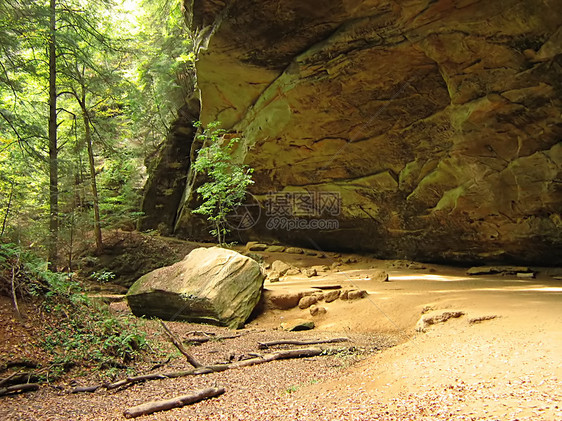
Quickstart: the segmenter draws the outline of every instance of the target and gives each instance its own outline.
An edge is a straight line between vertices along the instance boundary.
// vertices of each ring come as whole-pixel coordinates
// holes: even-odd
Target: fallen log
[[[197,361],[194,357],[190,355],[179,340],[169,329],[163,321],[160,322],[166,333],[169,337],[174,346],[185,356],[189,364],[196,368],[202,367],[203,365]]]
[[[186,335],[203,336],[216,336],[216,334],[212,332],[198,331],[190,331],[186,333]]]
[[[211,341],[219,341],[238,338],[245,335],[252,333],[256,333],[264,331],[264,330],[244,331],[235,334],[216,336],[218,335],[211,335],[205,334],[204,336],[196,337],[191,337],[187,338],[182,342],[187,343],[202,344]]]
[[[201,344],[211,341],[217,341],[237,338],[243,336],[243,335],[244,334],[241,333],[237,334],[218,336],[211,336],[195,337],[191,337],[184,340],[185,343],[192,343],[200,345]]]
[[[170,377],[164,374],[153,373],[155,374],[150,374],[131,377],[127,377],[127,378],[110,384],[102,385],[108,390],[116,389],[122,386],[127,385],[131,383],[137,383],[145,381],[169,378]]]
[[[36,383],[25,383],[27,384],[22,384],[14,385],[2,388],[0,388],[0,396],[2,396],[14,393],[26,392],[38,390],[40,386]]]
[[[98,384],[100,385],[90,386],[82,386],[72,389],[70,393],[80,393],[84,392],[93,393],[103,386],[102,384]]]
[[[41,371],[29,372],[17,372],[12,374],[6,378],[0,379],[0,387],[7,385],[15,385],[20,384],[35,383],[39,381],[41,376]]]
[[[336,343],[347,342],[351,340],[346,337],[341,337],[339,338],[328,339],[320,340],[306,340],[302,341],[294,340],[284,340],[265,342],[258,342],[258,349],[266,349],[273,346],[280,345],[311,345],[331,343]]]
[[[199,390],[192,394],[179,396],[171,399],[166,400],[152,401],[144,404],[129,408],[124,411],[124,416],[127,418],[133,418],[150,414],[155,412],[168,410],[181,407],[195,403],[205,399],[207,399],[218,396],[224,393],[225,389],[221,387],[217,388],[210,388]]]
[[[193,375],[202,375],[224,371],[231,369],[237,369],[249,366],[270,362],[276,360],[298,358],[312,357],[320,355],[326,355],[341,352],[349,348],[323,349],[319,347],[306,348],[278,351],[258,357],[227,364],[219,364],[199,367],[191,370],[162,373],[156,373],[126,378],[110,384],[99,384],[97,388],[103,387],[110,390],[127,387],[133,384],[146,381],[171,378],[175,378]],[[97,386],[74,388],[70,393],[76,393],[89,391]]]
[[[314,348],[306,348],[290,350],[280,351],[268,354],[258,357],[240,361],[229,364],[228,363],[229,369],[235,369],[255,365],[272,361],[276,360],[297,358],[310,357],[321,355],[324,351],[322,348],[316,347]]]

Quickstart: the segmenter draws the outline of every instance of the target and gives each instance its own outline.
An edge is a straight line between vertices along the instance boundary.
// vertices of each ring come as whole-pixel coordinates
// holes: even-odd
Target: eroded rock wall
[[[139,219],[138,230],[159,230],[161,234],[170,235],[173,231],[177,213],[187,182],[187,174],[191,164],[190,153],[196,130],[192,123],[198,120],[198,106],[190,106],[186,104],[180,108],[177,118],[172,124],[167,137],[162,144],[149,168],[149,177],[144,187],[143,198],[141,206],[142,215]]]
[[[562,0],[499,1],[441,0],[411,1],[303,0],[196,0],[189,6],[203,43],[196,66],[202,103],[202,122],[222,120],[224,127],[239,132],[244,142],[237,157],[255,168],[253,194],[264,202],[269,192],[319,191],[339,193],[342,201],[338,230],[268,230],[263,215],[252,233],[319,248],[369,250],[382,257],[456,261],[518,261],[562,265]],[[181,230],[187,219],[180,216],[176,227]]]

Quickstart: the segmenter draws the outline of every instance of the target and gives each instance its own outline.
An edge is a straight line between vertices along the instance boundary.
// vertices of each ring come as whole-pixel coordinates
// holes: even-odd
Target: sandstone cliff
[[[237,157],[255,168],[253,195],[263,203],[271,192],[335,192],[340,196],[339,229],[270,230],[263,212],[256,226],[243,234],[264,236],[313,247],[372,251],[382,257],[459,261],[515,261],[562,265],[562,0],[421,0],[401,1],[371,0],[191,0],[186,5],[201,43],[197,66],[203,124],[217,119],[244,138]],[[176,223],[176,233],[192,232],[189,204],[184,203]]]

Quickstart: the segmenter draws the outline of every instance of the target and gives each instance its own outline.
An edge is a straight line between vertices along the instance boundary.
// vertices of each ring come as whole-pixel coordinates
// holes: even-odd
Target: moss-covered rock
[[[181,261],[171,266],[158,269],[145,275],[132,285],[127,294],[127,299],[133,313],[138,316],[156,317],[168,320],[181,320],[199,323],[207,323],[241,329],[259,301],[263,285],[264,277],[257,262],[236,252],[216,247],[195,249]]]

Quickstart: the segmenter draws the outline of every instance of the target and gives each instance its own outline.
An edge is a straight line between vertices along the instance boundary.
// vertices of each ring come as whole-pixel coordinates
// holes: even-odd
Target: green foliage
[[[93,228],[94,201],[86,142],[87,127],[91,129],[90,138],[92,145],[102,228],[134,228],[141,201],[141,189],[146,177],[144,167],[167,135],[170,124],[194,88],[194,61],[193,44],[183,16],[181,0],[57,0],[56,9],[58,158],[58,194],[60,230],[59,260],[72,254],[77,242],[93,238],[85,234]],[[44,255],[49,223],[49,164],[48,159],[49,63],[47,54],[49,37],[49,2],[35,2],[23,0],[0,1],[0,223],[3,237],[22,244],[35,245],[35,251]]]
[[[139,357],[144,350],[148,349],[148,344],[144,333],[139,330],[132,318],[123,316],[119,317],[112,314],[103,306],[86,299],[84,294],[77,292],[68,293],[65,289],[69,285],[62,283],[59,290],[51,295],[45,303],[45,310],[57,319],[57,323],[48,327],[41,345],[54,356],[54,364],[65,366],[76,364],[80,364],[102,369],[107,369],[113,367],[124,368],[124,365]]]
[[[106,228],[129,228],[135,226],[135,222],[140,214],[141,191],[143,180],[139,171],[139,164],[134,158],[126,154],[119,154],[110,159],[106,159],[104,163],[103,170],[99,173],[100,211],[102,215],[102,226]]]
[[[245,165],[234,162],[232,155],[233,149],[240,139],[236,138],[228,139],[224,130],[219,128],[221,122],[215,122],[209,124],[202,134],[196,137],[204,144],[199,151],[194,166],[195,171],[206,175],[210,179],[197,189],[204,202],[193,212],[207,216],[208,221],[213,224],[213,228],[210,232],[222,246],[229,231],[227,224],[227,216],[241,204],[246,194],[249,185],[253,184],[251,177],[253,170]]]
[[[92,273],[91,278],[101,283],[109,282],[109,281],[113,280],[116,276],[114,272],[105,270],[101,270]]]
[[[48,291],[48,286],[52,283],[56,283],[57,276],[46,270],[47,265],[45,261],[39,258],[33,253],[20,247],[16,244],[12,243],[0,243],[0,294],[7,295],[11,295],[11,280],[13,276],[16,282],[15,287],[18,294],[23,297],[33,297]]]
[[[0,244],[0,292],[5,294],[10,282],[13,270],[17,275],[18,282],[17,289],[20,298],[31,297],[39,298],[42,310],[49,316],[45,318],[44,336],[41,342],[42,347],[53,355],[53,364],[62,369],[74,365],[84,365],[102,369],[121,367],[138,357],[149,347],[145,335],[137,328],[135,319],[129,316],[114,316],[106,306],[89,299],[78,282],[72,279],[72,274],[53,273],[47,269],[47,263],[29,251],[25,250],[14,244]],[[110,272],[100,274],[101,278],[110,277]]]
[[[297,385],[290,385],[285,391],[285,393],[290,394],[297,392],[299,390],[299,386]]]
[[[170,124],[177,116],[178,111],[193,92],[195,83],[194,66],[195,59],[193,42],[183,14],[181,0],[139,0],[137,16],[139,23],[139,30],[135,37],[135,55],[140,58],[133,65],[134,71],[131,72],[131,81],[136,87],[136,91],[131,91],[129,104],[135,131],[144,141],[148,155],[159,146],[169,132]]]

